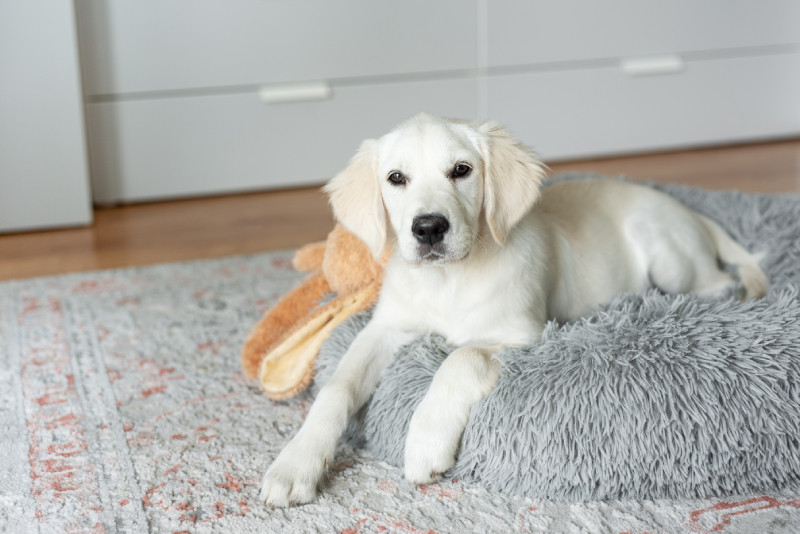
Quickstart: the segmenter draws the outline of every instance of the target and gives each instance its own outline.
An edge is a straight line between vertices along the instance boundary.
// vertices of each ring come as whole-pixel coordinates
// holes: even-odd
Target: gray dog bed
[[[685,187],[661,187],[687,205],[719,222],[733,237],[751,251],[767,253],[762,265],[773,285],[765,299],[741,303],[733,298],[706,300],[689,295],[669,296],[653,290],[643,295],[622,295],[585,318],[566,324],[549,323],[540,344],[502,351],[503,370],[496,388],[473,409],[457,462],[447,476],[478,482],[492,489],[529,496],[581,500],[619,498],[683,498],[747,493],[797,486],[800,474],[800,195],[776,196],[704,191]],[[402,466],[404,442],[412,412],[426,392],[441,361],[454,348],[432,334],[404,347],[384,376],[373,398],[351,422],[345,438],[391,464]],[[322,349],[315,388],[327,380],[352,339],[369,318],[362,313],[337,329]]]

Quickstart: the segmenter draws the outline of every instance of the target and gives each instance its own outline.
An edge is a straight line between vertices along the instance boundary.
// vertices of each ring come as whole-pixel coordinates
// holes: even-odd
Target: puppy
[[[270,465],[261,488],[261,499],[273,506],[311,502],[349,418],[368,400],[397,349],[424,333],[434,330],[459,347],[444,360],[434,377],[430,389],[413,414],[405,445],[404,475],[413,484],[432,482],[453,465],[472,406],[492,390],[501,370],[494,356],[502,347],[536,343],[548,319],[567,321],[581,316],[620,292],[640,292],[653,285],[668,293],[692,292],[707,296],[722,295],[735,286],[735,278],[719,268],[719,260],[736,265],[746,298],[762,297],[769,286],[756,258],[735,242],[714,222],[684,207],[669,196],[641,186],[613,181],[578,181],[557,183],[541,190],[545,167],[504,129],[493,123],[470,124],[420,114],[379,139],[365,141],[347,168],[326,186],[337,220],[363,240],[378,258],[389,241],[394,247],[386,270],[382,291],[370,322],[355,338],[329,382],[321,389],[301,429]]]

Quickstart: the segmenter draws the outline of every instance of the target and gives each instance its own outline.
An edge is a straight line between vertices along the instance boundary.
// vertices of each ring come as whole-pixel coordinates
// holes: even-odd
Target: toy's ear
[[[387,224],[385,211],[381,197],[380,186],[377,176],[377,142],[373,140],[365,140],[348,166],[330,181],[323,189],[329,196],[336,219],[348,230],[362,240],[376,259],[380,257],[386,245],[387,237]]]
[[[487,223],[493,237],[498,244],[503,244],[509,232],[529,210],[540,196],[541,184],[545,176],[545,167],[531,151],[516,141],[506,129],[493,122],[486,122],[476,126],[477,131],[482,135],[482,150],[485,164],[484,211]]]

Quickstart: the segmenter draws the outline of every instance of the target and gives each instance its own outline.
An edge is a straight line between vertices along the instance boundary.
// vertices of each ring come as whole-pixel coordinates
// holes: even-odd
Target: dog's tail
[[[737,266],[739,277],[745,288],[745,299],[763,298],[769,288],[769,282],[765,274],[759,265],[765,254],[764,252],[757,254],[751,254],[739,244],[723,229],[714,221],[704,216],[700,215],[701,220],[715,242],[719,258],[724,262]]]

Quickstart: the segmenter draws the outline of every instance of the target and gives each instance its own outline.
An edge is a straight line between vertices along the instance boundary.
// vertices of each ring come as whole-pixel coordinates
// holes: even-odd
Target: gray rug
[[[711,532],[796,532],[800,527],[800,490],[791,488],[696,498],[583,501],[534,498],[487,487],[478,472],[459,474],[431,486],[413,487],[403,480],[402,471],[369,451],[342,444],[323,496],[311,505],[272,511],[257,503],[259,480],[270,461],[298,429],[311,400],[310,393],[279,404],[265,399],[239,371],[239,353],[243,340],[259,316],[302,277],[290,267],[291,252],[287,252],[0,283],[0,523],[0,532],[359,532]],[[797,221],[799,199],[691,192],[681,193],[722,213],[727,202],[742,222],[734,234],[769,248],[772,235],[784,235],[790,211]],[[776,285],[767,302],[797,304],[797,233],[793,245],[768,256],[766,266]],[[619,302],[635,313],[621,331],[634,332],[647,316],[634,297]],[[565,344],[574,326],[552,326],[546,343]],[[601,325],[617,309],[612,306],[585,323]],[[525,473],[506,461],[500,467],[510,480]],[[676,312],[692,304],[670,303]],[[472,450],[470,433],[464,450]],[[522,448],[527,438],[516,436]],[[798,329],[788,325],[780,333]]]

